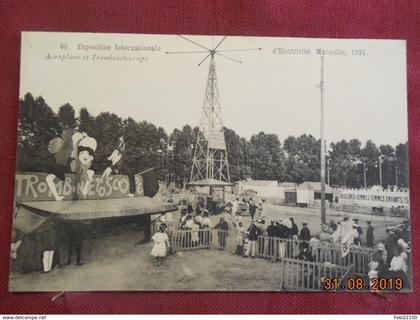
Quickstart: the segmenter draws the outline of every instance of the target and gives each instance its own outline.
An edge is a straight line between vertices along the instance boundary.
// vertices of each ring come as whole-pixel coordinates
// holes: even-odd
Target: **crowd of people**
[[[371,262],[369,264],[369,278],[371,279],[401,279],[403,284],[404,288],[409,289],[411,286],[409,272],[411,255],[410,236],[408,220],[404,220],[404,221],[395,226],[386,227],[386,237],[385,241],[379,243],[374,247],[374,251]]]
[[[224,226],[222,222],[213,227],[212,223],[209,217],[209,211],[203,208],[201,202],[198,202],[195,210],[190,202],[183,201],[180,206],[180,217],[178,221],[175,222],[170,212],[163,215],[159,218],[158,225],[157,237],[151,237],[154,244],[151,254],[156,259],[156,265],[160,266],[162,262],[162,258],[169,254],[174,252],[169,239],[172,235],[174,230],[182,230],[184,231],[176,241],[180,242],[180,246],[190,248],[202,246],[208,246],[210,243],[210,229],[215,228],[228,230],[228,225]],[[220,236],[221,242],[225,241],[225,237]],[[165,250],[161,249],[166,245]],[[164,233],[167,237],[163,236]]]
[[[341,221],[330,220],[327,224],[321,225],[321,233],[313,233],[310,229],[307,221],[303,221],[299,228],[293,217],[280,219],[272,219],[268,222],[264,213],[265,200],[256,203],[251,199],[247,201],[236,198],[232,204],[228,204],[223,213],[218,217],[219,221],[213,224],[209,216],[209,212],[204,208],[202,203],[198,202],[195,209],[192,204],[187,202],[182,203],[180,207],[181,215],[178,221],[170,223],[179,230],[185,230],[181,245],[191,247],[208,246],[210,239],[210,230],[216,229],[217,242],[212,244],[219,250],[226,250],[228,237],[234,237],[235,248],[233,254],[246,258],[254,258],[259,257],[269,259],[274,262],[285,258],[289,258],[320,262],[330,262],[327,255],[319,257],[320,248],[337,248],[343,243],[343,225],[350,223],[352,235],[350,248],[367,248],[372,255],[372,260],[369,265],[370,271],[368,276],[381,278],[398,277],[403,279],[404,283],[409,284],[408,270],[410,253],[408,221],[404,221],[398,225],[386,228],[387,236],[385,242],[376,242],[375,237],[375,230],[371,221],[367,221],[363,229],[357,218],[350,220],[350,215],[344,215]],[[244,215],[244,210],[251,215],[251,221],[249,226],[245,226]],[[165,221],[163,225],[166,233],[172,232]],[[342,257],[340,251],[338,257]],[[245,204],[247,209],[243,210]],[[323,250],[329,252],[333,250]]]

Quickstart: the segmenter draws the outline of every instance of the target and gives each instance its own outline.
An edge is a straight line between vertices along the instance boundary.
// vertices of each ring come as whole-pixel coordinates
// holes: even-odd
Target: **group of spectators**
[[[235,247],[233,254],[248,258],[262,257],[269,259],[273,262],[286,258],[300,259],[310,261],[318,261],[320,248],[327,244],[334,245],[342,245],[342,225],[350,220],[349,216],[345,215],[342,221],[331,221],[321,226],[321,232],[316,234],[312,233],[306,221],[302,221],[300,229],[293,218],[273,219],[266,225],[264,210],[265,204],[263,200],[257,203],[251,199],[247,201],[237,199],[226,207],[225,211],[220,215],[218,223],[213,225],[207,210],[201,207],[193,209],[189,203],[185,203],[181,208],[181,216],[177,223],[177,228],[183,230],[189,230],[183,238],[183,245],[193,246],[208,245],[210,240],[210,229],[217,229],[217,240],[216,247],[220,250],[225,250],[227,243],[228,235],[234,235]],[[359,219],[355,218],[351,222],[353,235],[351,247],[362,247],[369,248],[374,252],[372,260],[369,265],[370,271],[368,276],[383,278],[398,277],[408,284],[408,270],[410,253],[408,221],[404,221],[396,226],[386,228],[387,236],[384,242],[376,243],[375,238],[375,229],[370,221],[366,221],[364,228],[359,224]],[[251,213],[251,223],[249,227],[245,227],[243,215],[244,211]],[[242,209],[245,204],[247,210]]]
[[[409,274],[412,274],[409,270],[411,257],[410,234],[408,221],[404,219],[404,221],[395,226],[390,226],[386,228],[386,238],[384,242],[379,242],[374,248],[372,260],[369,264],[369,275],[370,279],[376,278],[393,279],[400,278],[403,282],[404,288],[408,289],[411,287]]]
[[[336,245],[340,245],[342,241],[342,221],[335,221],[331,220],[326,224],[321,225],[321,231],[319,235],[313,235],[312,242],[319,241]],[[374,239],[374,228],[370,220],[366,221],[366,236],[363,235],[364,233],[359,223],[359,219],[354,218],[352,222],[353,232],[353,240],[352,247],[361,247],[363,246],[371,248],[373,247]],[[343,222],[349,221],[349,216],[345,215],[343,218]],[[365,240],[362,238],[365,237]]]
[[[287,239],[303,240],[308,248],[311,237],[311,232],[308,227],[308,223],[304,220],[300,231],[293,218],[271,220],[268,227],[265,226],[265,200],[263,199],[257,203],[251,198],[247,201],[237,197],[231,206],[227,207],[224,214],[215,228],[226,231],[229,227],[225,220],[231,220],[233,225],[236,246],[234,254],[241,256],[254,258],[260,256],[270,258],[273,262],[281,258],[302,256],[301,252],[305,250],[305,245],[300,245],[293,251]],[[251,223],[249,227],[245,228],[242,214],[247,211],[251,214]],[[226,244],[226,232],[222,233],[218,233],[219,242],[219,246],[223,248]],[[242,210],[245,205],[248,210]]]
[[[190,232],[185,233],[186,237],[182,240],[190,247],[195,247],[203,243],[208,244],[210,240],[209,231],[212,227],[212,223],[209,217],[209,212],[205,209],[201,210],[197,213],[194,214],[190,213],[189,214],[187,209],[181,209],[181,216],[177,227],[181,230],[190,230]]]
[[[232,203],[228,203],[217,224],[213,225],[209,217],[210,213],[206,208],[204,199],[198,197],[196,201],[181,201],[179,209],[180,209],[181,216],[177,224],[177,228],[180,230],[190,230],[190,232],[186,232],[185,236],[182,240],[182,246],[186,245],[189,247],[195,247],[203,243],[207,245],[210,240],[208,229],[218,229],[218,249],[224,250],[226,246],[226,240],[229,228],[228,220],[234,213],[238,216],[241,211],[241,207],[246,206],[246,211],[250,211],[252,218],[257,214],[261,214],[264,200],[260,201],[258,204],[254,202],[252,198],[247,201],[244,198],[241,202],[238,196]],[[241,220],[240,224],[235,224],[236,228],[241,228],[243,226],[243,222]]]
[[[300,232],[293,218],[272,220],[266,229],[265,226],[265,219],[251,220],[251,224],[248,228],[244,228],[242,221],[236,217],[233,222],[235,229],[236,249],[235,254],[245,257],[255,258],[257,255],[269,258],[274,262],[278,259],[289,257],[298,257],[305,248],[305,243],[308,248],[311,233],[305,220],[302,224]],[[303,245],[298,246],[293,250],[290,245],[292,242],[286,240],[303,240]]]

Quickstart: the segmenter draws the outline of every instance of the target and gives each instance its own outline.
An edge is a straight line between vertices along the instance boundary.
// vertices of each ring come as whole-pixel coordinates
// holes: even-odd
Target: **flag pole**
[[[325,150],[325,114],[324,81],[324,56],[321,56],[321,76],[320,89],[321,93],[320,97],[321,111],[321,138],[320,167],[320,171],[321,193],[321,223],[324,224],[326,223],[326,215],[325,192]]]

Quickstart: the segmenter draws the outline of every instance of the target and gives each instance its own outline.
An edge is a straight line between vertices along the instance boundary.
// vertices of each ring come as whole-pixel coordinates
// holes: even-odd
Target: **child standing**
[[[155,257],[156,265],[156,266],[160,266],[161,264],[162,258],[166,256],[167,252],[167,248],[169,248],[169,240],[168,236],[165,231],[163,226],[160,226],[159,230],[153,235],[152,239],[155,243],[151,252],[151,256]]]
[[[191,238],[192,246],[194,247],[198,246],[200,238],[199,237],[199,231],[200,227],[198,223],[197,224],[196,219],[193,220],[193,224],[191,226]]]

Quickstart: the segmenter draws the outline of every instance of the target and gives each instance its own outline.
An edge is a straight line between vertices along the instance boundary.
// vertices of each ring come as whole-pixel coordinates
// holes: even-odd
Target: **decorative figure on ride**
[[[48,173],[45,179],[49,189],[54,197],[57,201],[65,199],[63,195],[59,195],[54,181],[57,178],[64,182],[66,173],[76,173],[75,183],[85,181],[82,191],[81,192],[84,197],[87,195],[94,172],[90,168],[94,158],[93,155],[97,147],[97,143],[95,139],[90,137],[85,133],[76,132],[72,129],[68,129],[63,132],[61,136],[53,139],[49,142],[48,151],[54,155],[55,159],[55,163],[49,168]]]
[[[124,141],[123,137],[120,137],[118,146],[107,159],[111,162],[109,166],[105,169],[102,175],[102,180],[108,180],[111,173],[116,174],[127,175],[129,179],[130,190],[129,197],[133,197],[136,192],[136,186],[134,170],[132,168],[128,167],[125,161],[125,147],[126,145]]]
[[[90,185],[95,173],[91,168],[92,162],[94,159],[93,155],[97,147],[97,143],[95,139],[86,135],[85,132],[79,140],[80,135],[76,136],[77,132],[73,137],[73,151],[77,149],[77,155],[76,160],[77,161],[73,162],[74,166],[74,171],[73,171],[76,175],[76,184],[82,182],[82,186],[81,193],[85,199],[90,189]]]
[[[125,159],[126,151],[126,144],[123,137],[120,137],[118,146],[111,154],[107,159],[111,162],[109,166],[105,169],[102,175],[102,180],[107,180],[110,174],[116,174],[127,175],[129,179],[130,189],[129,197],[133,197],[136,193],[136,188],[135,169],[128,166]],[[157,192],[159,188],[159,185],[157,181],[153,172],[153,167],[140,173],[142,177],[143,181],[143,192],[144,196],[153,197]]]

